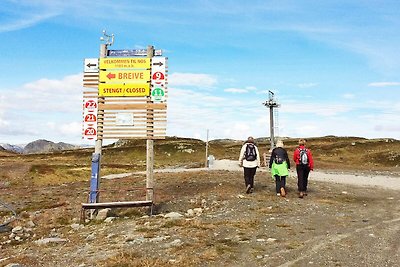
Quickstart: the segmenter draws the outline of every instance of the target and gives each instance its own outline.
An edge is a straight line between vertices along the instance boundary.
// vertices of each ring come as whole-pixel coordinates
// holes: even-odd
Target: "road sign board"
[[[97,119],[96,114],[86,114],[84,117],[84,122],[87,123],[93,123],[97,122]]]
[[[158,103],[166,101],[165,100],[165,92],[164,88],[160,86],[157,86],[153,88],[151,94],[151,99],[154,103]]]
[[[164,57],[153,57],[152,60],[151,65],[152,69],[152,73],[159,72],[165,73],[166,65],[166,58]]]
[[[112,84],[100,83],[99,86],[99,96],[149,96],[150,94],[150,87],[149,83],[135,84]]]
[[[107,53],[108,56],[121,57],[141,56],[147,56],[147,49],[127,49],[123,50],[108,50]],[[154,55],[157,56],[161,56],[162,54],[162,50],[154,50]]]
[[[163,73],[159,71],[155,72],[154,72],[152,76],[152,82],[153,80],[156,84],[160,84],[165,81],[165,77],[164,73]]]
[[[108,70],[113,69],[149,69],[150,67],[150,58],[140,57],[136,58],[100,58],[100,69],[104,69]]]
[[[105,71],[100,71],[100,76],[99,78],[100,82],[114,83],[117,82],[121,83],[126,82],[134,83],[139,82],[146,82],[150,81],[150,70],[131,70],[127,71],[123,70],[107,70]]]
[[[133,113],[117,113],[116,116],[116,125],[121,126],[133,126],[134,124],[134,122]]]
[[[98,105],[97,98],[85,98],[83,101],[83,138],[86,139],[90,140],[97,139],[97,121]]]
[[[84,59],[84,72],[97,72],[99,71],[99,67],[98,62],[99,64],[99,59],[97,58],[88,58]]]
[[[84,110],[90,112],[96,112],[98,107],[97,99],[84,99]]]
[[[90,126],[84,129],[84,138],[86,138],[90,140],[98,138],[97,137],[97,132],[95,128]]]

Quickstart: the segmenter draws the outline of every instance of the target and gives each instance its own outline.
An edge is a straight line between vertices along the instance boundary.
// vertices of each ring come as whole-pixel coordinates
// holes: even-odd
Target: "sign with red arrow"
[[[150,70],[131,70],[127,71],[119,70],[112,70],[108,71],[101,71],[100,73],[99,80],[100,82],[111,83],[146,83],[150,81]]]

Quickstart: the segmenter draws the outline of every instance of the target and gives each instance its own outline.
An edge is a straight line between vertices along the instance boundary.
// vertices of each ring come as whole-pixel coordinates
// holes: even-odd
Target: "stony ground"
[[[156,206],[152,217],[147,216],[148,210],[144,208],[116,209],[107,215],[107,219],[95,220],[80,224],[80,202],[86,202],[87,183],[76,182],[44,187],[38,186],[4,187],[0,188],[2,199],[23,211],[8,229],[3,227],[0,236],[0,267],[15,263],[21,266],[399,266],[400,258],[400,191],[386,189],[329,183],[315,180],[310,183],[309,195],[303,199],[298,198],[296,192],[296,180],[292,178],[288,180],[288,196],[284,198],[274,195],[274,183],[266,172],[257,174],[255,193],[245,195],[242,172],[233,170],[198,171],[156,174]],[[131,174],[126,177],[111,180],[105,179],[102,183],[104,201],[119,199],[136,200],[143,197],[136,192],[126,190],[143,183],[145,176],[141,174]]]

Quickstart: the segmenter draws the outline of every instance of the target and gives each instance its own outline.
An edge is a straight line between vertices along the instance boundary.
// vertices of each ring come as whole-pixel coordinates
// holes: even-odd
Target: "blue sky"
[[[267,90],[272,90],[281,106],[277,110],[277,136],[308,137],[330,135],[376,138],[385,137],[400,139],[400,2],[387,0],[379,1],[310,1],[302,0],[284,1],[117,1],[53,0],[19,1],[3,0],[0,9],[0,49],[2,57],[0,61],[0,143],[20,144],[43,138],[56,142],[82,143],[81,132],[82,75],[84,58],[98,57],[102,29],[115,35],[115,43],[109,49],[134,49],[154,45],[156,49],[162,49],[169,60],[169,86],[167,135],[199,138],[205,140],[207,128],[211,139],[220,138],[243,139],[250,135],[257,137],[269,136],[269,116],[267,108],[261,104],[268,98]]]

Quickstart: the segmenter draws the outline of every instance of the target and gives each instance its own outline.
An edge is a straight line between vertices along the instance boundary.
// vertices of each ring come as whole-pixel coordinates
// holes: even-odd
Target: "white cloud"
[[[1,105],[0,116],[0,123],[2,130],[3,138],[12,140],[3,140],[11,143],[13,139],[18,139],[17,143],[24,142],[29,142],[40,138],[64,141],[69,141],[79,139],[81,134],[82,98],[82,74],[67,75],[61,79],[40,79],[23,85],[18,88],[3,90],[0,100]]]
[[[76,74],[67,76],[60,80],[50,79],[42,79],[26,84],[19,88],[12,89],[13,92],[12,97],[8,97],[7,101],[9,108],[13,106],[16,110],[28,110],[31,112],[73,112],[81,108],[82,90],[82,74]]]
[[[210,139],[222,138],[245,139],[248,135],[261,136],[265,136],[266,130],[265,123],[262,127],[258,120],[258,116],[254,117],[255,114],[266,114],[265,107],[256,101],[258,100],[240,101],[233,99],[231,95],[224,95],[224,97],[219,97],[208,91],[197,91],[185,89],[171,88],[169,90],[170,94],[168,100],[168,120],[167,135],[189,136],[192,137],[197,136],[205,140],[206,129],[210,129]]]
[[[318,83],[303,83],[296,85],[301,88],[310,88],[314,87],[318,85]]]
[[[235,122],[231,127],[227,128],[224,129],[223,134],[226,138],[239,139],[244,139],[246,135],[247,136],[253,136],[255,133],[254,129],[252,128],[250,123],[246,122]]]
[[[62,136],[80,136],[82,129],[82,123],[76,121],[67,123],[61,122],[56,122],[52,121],[47,123],[48,128],[52,130],[54,134],[56,134]]]
[[[204,87],[209,88],[214,86],[218,83],[217,78],[212,75],[206,74],[184,73],[174,73],[168,76],[168,81],[171,87],[172,86],[187,86]]]
[[[9,32],[18,30],[34,26],[44,21],[48,20],[61,14],[60,10],[53,5],[44,5],[40,4],[32,3],[27,4],[22,2],[18,3],[15,1],[12,13],[14,13],[12,17],[7,16],[3,16],[0,19],[0,32]]]
[[[351,111],[353,108],[349,106],[344,104],[328,103],[318,103],[306,102],[308,103],[300,102],[292,102],[290,103],[282,104],[281,108],[282,112],[288,113],[303,114],[305,115],[306,113],[313,114],[319,116],[329,117],[337,115]]]
[[[268,96],[270,91],[275,92],[277,91],[274,89],[267,89],[265,90],[260,90],[255,93],[258,94],[263,94]]]
[[[355,95],[353,94],[348,93],[341,96],[345,99],[354,99],[355,97]]]
[[[257,87],[253,86],[246,86],[245,89],[249,91],[257,91]]]
[[[6,127],[10,124],[9,121],[6,120],[0,117],[0,127],[2,127],[4,129],[3,127]]]
[[[369,83],[368,86],[373,87],[385,87],[396,86],[400,86],[400,82],[372,82],[374,83]]]
[[[234,88],[228,88],[223,90],[226,92],[233,93],[240,93],[238,94],[244,93],[248,93],[248,90],[244,89]]]
[[[243,88],[228,88],[224,89],[225,92],[237,94],[241,94],[245,93],[254,92],[257,94],[260,93],[257,91],[257,87],[253,86],[247,86]]]

